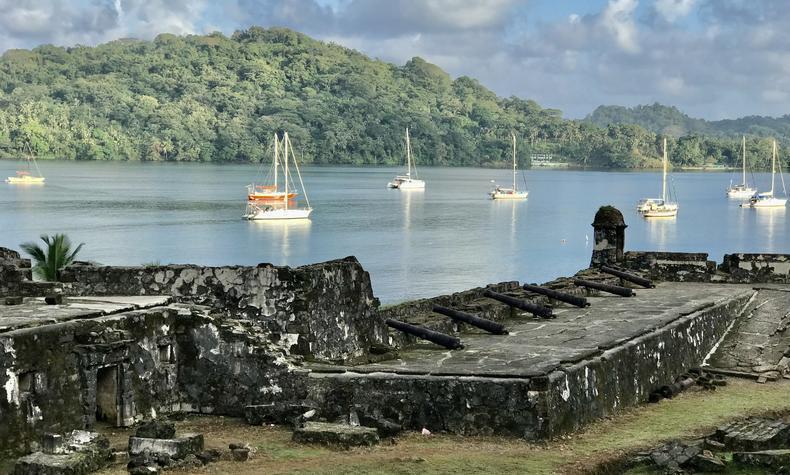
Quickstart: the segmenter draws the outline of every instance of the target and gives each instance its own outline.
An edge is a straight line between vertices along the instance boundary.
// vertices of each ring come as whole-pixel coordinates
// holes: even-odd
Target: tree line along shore
[[[401,66],[370,58],[354,50],[315,40],[289,29],[253,27],[227,36],[220,33],[183,36],[162,33],[152,41],[121,39],[93,47],[79,46],[65,48],[45,44],[30,50],[8,50],[0,57],[0,158],[17,158],[29,152],[42,159],[219,162],[257,162],[270,156],[271,132],[288,130],[303,163],[354,165],[393,165],[404,162],[403,130],[409,126],[418,165],[506,167],[511,161],[510,133],[517,134],[519,164],[526,167],[535,155],[577,166],[600,168],[658,168],[661,162],[661,143],[666,134],[639,125],[563,119],[561,111],[540,106],[535,101],[512,97],[499,97],[476,80],[465,76],[453,79],[440,68],[416,56]],[[668,135],[669,161],[676,167],[737,166],[741,157],[740,135],[734,130],[727,135],[691,133],[677,137]],[[771,138],[790,146],[790,136],[775,128],[746,137],[750,168],[770,168]]]

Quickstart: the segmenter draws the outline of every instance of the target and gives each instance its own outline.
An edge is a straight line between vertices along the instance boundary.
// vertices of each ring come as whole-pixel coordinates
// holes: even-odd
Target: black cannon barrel
[[[526,290],[544,295],[556,300],[562,301],[578,307],[586,307],[591,305],[586,298],[573,295],[547,288],[528,284],[523,284],[523,288]]]
[[[641,286],[647,288],[654,288],[655,286],[651,280],[644,278],[640,276],[628,273],[620,270],[605,266],[602,266],[600,269],[602,272],[616,276],[620,278]]]
[[[502,294],[488,290],[483,291],[484,296],[495,299],[508,305],[514,307],[524,310],[538,316],[545,318],[554,318],[555,316],[550,308],[535,304],[527,301]]]
[[[408,334],[413,335],[419,338],[427,340],[445,347],[449,349],[459,349],[464,347],[460,339],[440,332],[392,319],[386,319],[385,323],[389,326]]]
[[[633,290],[629,288],[606,284],[580,279],[574,279],[574,285],[581,286],[598,290],[626,297],[630,297],[634,295]]]
[[[448,316],[454,320],[461,321],[494,334],[501,335],[508,333],[504,326],[499,323],[465,312],[438,305],[433,305],[433,311]]]

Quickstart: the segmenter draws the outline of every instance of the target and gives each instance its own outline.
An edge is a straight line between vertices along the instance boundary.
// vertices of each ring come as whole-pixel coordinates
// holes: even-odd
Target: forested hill
[[[605,127],[611,124],[631,124],[638,125],[650,131],[661,134],[667,134],[676,137],[693,134],[735,138],[745,135],[761,137],[772,137],[786,143],[790,143],[790,116],[786,115],[778,118],[757,116],[749,116],[737,119],[732,119],[713,121],[692,118],[674,107],[655,103],[651,105],[641,105],[631,108],[619,106],[600,106],[583,120],[586,122]]]
[[[601,126],[562,119],[560,111],[542,108],[533,101],[499,97],[470,77],[451,78],[438,67],[416,57],[401,67],[369,58],[353,50],[314,40],[293,30],[252,28],[227,36],[217,33],[205,36],[160,35],[154,41],[120,40],[93,47],[40,46],[32,50],[8,50],[0,59],[0,157],[16,157],[29,146],[38,157],[72,159],[206,161],[257,161],[269,156],[272,133],[287,130],[304,162],[348,164],[402,164],[404,128],[411,127],[415,156],[419,164],[505,166],[510,159],[509,137],[513,131],[519,139],[519,158],[523,165],[532,153],[548,153],[557,159],[585,165],[607,167],[642,167],[658,165],[661,137],[636,125]],[[739,147],[738,141],[690,136],[670,141],[670,156],[674,164],[735,163]],[[767,151],[767,142],[755,140],[748,145],[758,151]]]

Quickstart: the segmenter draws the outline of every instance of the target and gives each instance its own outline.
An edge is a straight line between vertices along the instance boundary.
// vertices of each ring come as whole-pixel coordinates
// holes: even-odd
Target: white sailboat
[[[637,206],[637,211],[641,213],[644,217],[676,217],[678,209],[678,203],[669,201],[667,191],[667,163],[668,165],[666,138],[664,138],[663,145],[663,164],[662,187],[662,193],[661,198],[649,198],[641,200]]]
[[[23,185],[32,184],[44,184],[45,180],[45,177],[43,177],[30,147],[29,144],[25,144],[28,151],[28,155],[26,159],[27,165],[27,170],[18,170],[15,175],[17,176],[7,177],[6,182],[10,184],[19,184]],[[36,169],[37,175],[33,175],[30,164],[32,163]]]
[[[407,127],[406,132],[406,143],[407,165],[407,175],[396,176],[392,182],[388,183],[388,188],[395,188],[403,190],[410,189],[425,189],[425,182],[416,178],[411,178],[412,165],[412,161],[410,145],[409,129]],[[416,177],[416,164],[414,167]]]
[[[276,220],[299,219],[308,219],[312,211],[295,155],[287,132],[285,132],[283,141],[284,145],[283,176],[285,197],[289,195],[289,162],[292,158],[306,203],[306,208],[291,208],[288,199],[283,199],[283,206],[276,206],[256,203],[248,201],[244,219],[251,220]]]
[[[732,198],[748,198],[755,194],[756,190],[747,184],[746,175],[746,159],[745,136],[742,136],[742,153],[743,157],[742,172],[742,183],[734,185],[731,183],[727,190],[727,195]]]
[[[506,199],[510,200],[519,199],[528,199],[528,191],[518,191],[516,183],[516,138],[514,134],[512,134],[513,152],[513,183],[512,188],[503,188],[495,185],[495,188],[489,194],[493,200],[502,199]]]
[[[779,168],[783,191],[785,195],[785,198],[778,198],[774,196],[774,192],[776,165],[776,157],[777,151],[776,142],[774,139],[772,154],[771,188],[769,192],[756,193],[746,202],[741,205],[742,207],[759,208],[772,208],[785,207],[787,202],[785,185],[781,171],[781,163]]]

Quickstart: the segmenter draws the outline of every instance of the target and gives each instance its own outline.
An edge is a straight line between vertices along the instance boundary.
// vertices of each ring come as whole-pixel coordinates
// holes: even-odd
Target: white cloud
[[[624,50],[631,53],[635,53],[640,51],[640,47],[637,39],[637,30],[633,15],[638,3],[636,0],[610,0],[600,17],[601,25],[609,31],[614,37],[618,45]]]
[[[687,16],[690,12],[696,0],[656,0],[655,5],[655,9],[664,19],[671,23],[679,19]]]

